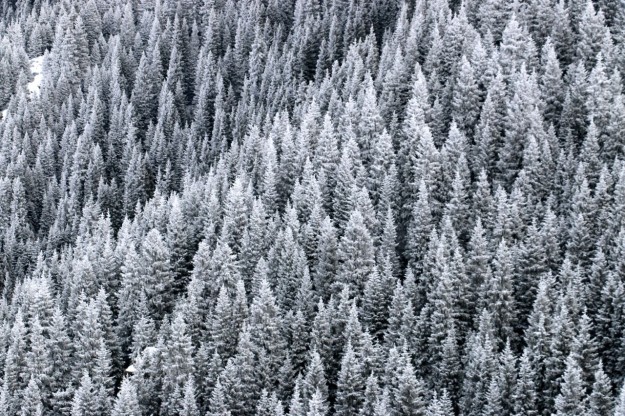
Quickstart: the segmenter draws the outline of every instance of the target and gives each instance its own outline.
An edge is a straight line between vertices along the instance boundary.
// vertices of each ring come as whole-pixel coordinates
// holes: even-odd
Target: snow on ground
[[[30,60],[30,68],[31,72],[34,76],[33,80],[27,85],[28,91],[32,93],[38,94],[39,92],[42,79],[42,72],[43,62],[44,56],[40,56]]]
[[[44,57],[43,55],[38,57],[32,58],[30,61],[30,71],[33,76],[33,80],[27,84],[27,88],[29,93],[38,95],[40,91],[40,87],[42,80],[42,73]],[[0,112],[2,116],[2,119],[6,118],[7,113],[9,109],[4,109]]]

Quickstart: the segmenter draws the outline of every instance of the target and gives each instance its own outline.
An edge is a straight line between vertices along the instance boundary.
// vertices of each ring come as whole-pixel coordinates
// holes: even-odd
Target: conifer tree
[[[305,416],[325,416],[327,413],[326,404],[325,404],[321,395],[319,392],[315,392],[309,401],[308,406],[308,411]]]
[[[610,414],[614,406],[613,400],[612,389],[608,378],[603,370],[602,365],[600,365],[594,375],[594,382],[592,386],[592,391],[589,397],[589,413],[594,415],[603,414]]]
[[[100,414],[99,411],[100,410],[97,404],[97,391],[96,391],[89,375],[85,372],[80,381],[80,385],[76,391],[72,402],[71,411],[71,416],[88,416]]]
[[[561,391],[555,401],[555,409],[557,415],[562,415],[583,414],[586,412],[585,399],[585,393],[582,382],[581,372],[579,366],[573,356],[567,358],[566,368],[563,377]]]
[[[621,390],[617,399],[616,402],[614,410],[614,416],[620,416],[624,414],[625,414],[625,394],[623,393],[625,390],[624,388],[621,388]]]
[[[122,382],[121,386],[112,410],[112,416],[119,416],[124,415],[133,416],[137,416],[141,414],[141,409],[138,401],[136,389],[130,379],[126,378]]]
[[[351,285],[358,293],[362,292],[367,277],[372,271],[375,266],[375,256],[372,238],[365,225],[363,217],[360,211],[354,210],[350,215],[349,221],[346,226],[345,232],[340,241],[337,254],[339,264],[337,272],[337,278],[341,283]]]
[[[341,364],[341,369],[338,376],[336,398],[334,406],[334,412],[338,415],[357,415],[362,405],[364,398],[364,389],[365,385],[363,377],[361,365],[350,342],[346,345]]]
[[[519,360],[519,372],[513,396],[514,402],[514,415],[525,415],[529,416],[538,414],[536,401],[537,397],[536,384],[534,377],[530,353],[529,349],[525,349]]]
[[[454,90],[454,94],[452,102],[452,117],[464,133],[471,137],[479,114],[480,101],[479,103],[479,91],[474,70],[467,58],[464,55],[461,60]]]
[[[32,376],[26,388],[23,393],[22,401],[22,405],[19,411],[19,416],[38,416],[43,415],[43,403],[40,391],[36,381]]]

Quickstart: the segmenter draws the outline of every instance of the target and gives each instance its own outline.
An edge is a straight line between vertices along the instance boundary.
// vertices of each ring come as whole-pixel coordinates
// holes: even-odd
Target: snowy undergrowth
[[[27,85],[27,89],[29,93],[38,95],[40,91],[40,88],[42,80],[42,73],[43,67],[44,57],[43,55],[30,59],[30,71],[34,78]],[[2,117],[4,119],[8,111],[8,108],[6,108],[1,111]]]
[[[30,93],[39,94],[42,77],[42,71],[43,67],[44,55],[37,57],[30,60],[30,70],[32,75],[34,76],[32,81],[27,84],[27,88]]]

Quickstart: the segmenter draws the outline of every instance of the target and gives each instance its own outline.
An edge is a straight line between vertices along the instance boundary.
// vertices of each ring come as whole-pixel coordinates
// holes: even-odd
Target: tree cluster
[[[625,416],[625,93],[625,0],[0,0],[0,294],[0,416],[501,416]],[[40,87],[32,91],[32,59],[44,57]]]

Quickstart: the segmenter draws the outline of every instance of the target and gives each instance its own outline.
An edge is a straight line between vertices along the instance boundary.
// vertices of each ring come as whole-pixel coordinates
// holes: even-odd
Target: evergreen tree
[[[589,413],[595,415],[606,414],[610,414],[614,406],[613,401],[612,388],[608,378],[604,372],[601,364],[594,375],[594,382],[592,388],[592,392],[589,397]]]
[[[185,384],[184,389],[184,394],[182,402],[182,408],[180,411],[180,415],[187,416],[199,416],[200,412],[197,405],[196,398],[194,381],[191,375]]]
[[[364,389],[365,385],[362,372],[362,367],[354,350],[350,342],[345,346],[345,350],[341,363],[341,368],[338,377],[336,398],[334,406],[334,412],[338,415],[357,415],[362,405],[364,398]]]
[[[454,90],[454,94],[452,102],[452,117],[458,125],[458,126],[467,136],[472,136],[473,130],[479,114],[480,103],[479,90],[473,68],[464,55],[461,60]]]
[[[620,416],[624,414],[625,410],[625,394],[623,393],[625,390],[624,388],[621,388],[621,390],[617,399],[616,404],[614,410],[614,416]]]
[[[41,394],[38,387],[37,383],[32,376],[27,386],[23,393],[22,404],[19,413],[20,416],[38,416],[43,415],[43,408],[44,410]]]
[[[326,406],[321,395],[319,392],[315,392],[309,401],[308,406],[308,411],[305,416],[323,416],[327,414]]]
[[[360,211],[355,210],[350,215],[350,219],[345,228],[345,232],[340,241],[337,253],[339,264],[337,272],[338,281],[344,284],[349,284],[360,293],[362,292],[367,276],[371,273],[375,266],[373,241],[365,225],[363,217]]]
[[[442,416],[449,415],[453,414],[453,410],[452,403],[447,393],[448,392],[444,390],[440,398],[435,393],[426,411],[426,416]]]
[[[130,379],[126,378],[122,382],[121,386],[113,407],[112,415],[117,416],[125,415],[132,416],[137,416],[141,414],[141,409],[138,400],[136,389]]]
[[[97,404],[97,392],[88,374],[85,372],[80,381],[80,385],[76,391],[72,402],[71,411],[71,416],[88,416],[102,414],[98,411],[100,410]]]
[[[563,375],[561,391],[555,401],[556,415],[562,415],[585,414],[586,410],[585,401],[585,393],[582,382],[581,372],[579,366],[573,357],[569,356],[567,360],[565,371]]]
[[[534,372],[532,366],[529,349],[525,349],[519,361],[519,368],[517,382],[513,396],[514,402],[514,415],[525,415],[529,416],[538,414],[536,399],[537,399],[536,383],[534,379]]]
[[[157,229],[152,229],[146,236],[142,243],[141,252],[141,262],[143,268],[141,278],[144,283],[146,294],[148,299],[151,312],[157,317],[161,317],[166,313],[171,310],[172,300],[170,291],[172,287],[173,277],[171,271],[171,266],[169,253],[161,234]]]

